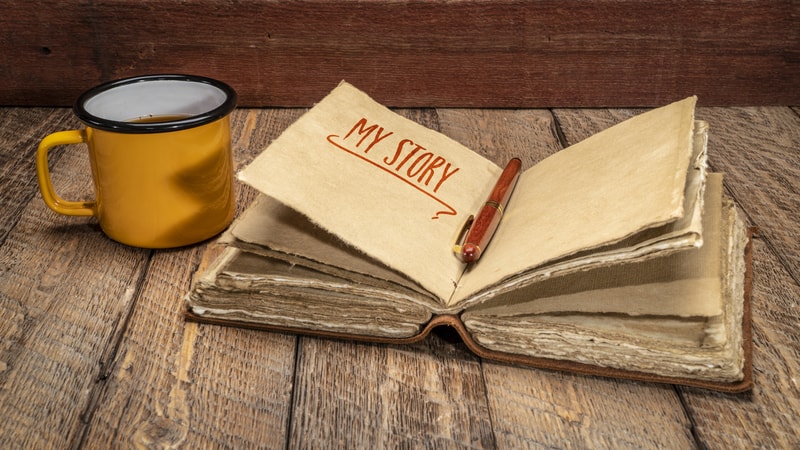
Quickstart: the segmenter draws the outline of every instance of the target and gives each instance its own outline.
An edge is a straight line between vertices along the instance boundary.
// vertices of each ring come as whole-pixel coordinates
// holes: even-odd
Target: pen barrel
[[[493,236],[495,231],[501,220],[505,207],[509,200],[520,174],[521,162],[518,158],[513,158],[508,164],[498,179],[489,197],[473,222],[461,248],[461,261],[468,263],[477,260],[485,250]]]
[[[487,206],[491,201],[499,205],[501,212],[509,200],[521,171],[521,161],[517,158],[513,158],[509,162],[501,174],[487,200]]]
[[[478,259],[489,243],[502,217],[502,206],[492,202],[487,202],[478,214],[473,222],[462,248],[462,257],[467,263]]]

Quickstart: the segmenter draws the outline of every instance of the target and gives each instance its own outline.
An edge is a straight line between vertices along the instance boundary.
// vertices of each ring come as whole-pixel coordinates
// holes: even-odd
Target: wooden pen
[[[505,208],[510,198],[521,172],[521,162],[519,158],[513,158],[508,163],[498,179],[487,200],[470,225],[460,249],[459,255],[461,260],[467,264],[478,260],[492,238],[501,220]]]

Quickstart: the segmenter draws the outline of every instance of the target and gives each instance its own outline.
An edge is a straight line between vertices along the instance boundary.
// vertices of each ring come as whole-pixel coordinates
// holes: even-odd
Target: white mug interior
[[[151,75],[120,80],[105,84],[89,90],[79,98],[74,108],[77,115],[87,125],[97,128],[125,132],[155,132],[194,127],[222,118],[233,110],[237,99],[235,91],[228,85],[219,81],[202,77],[186,75]]]

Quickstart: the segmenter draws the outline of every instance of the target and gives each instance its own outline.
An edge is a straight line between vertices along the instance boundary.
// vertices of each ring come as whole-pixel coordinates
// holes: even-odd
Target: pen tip
[[[472,262],[478,259],[480,255],[480,249],[476,244],[467,243],[462,246],[461,253],[461,258],[463,262],[468,263]]]

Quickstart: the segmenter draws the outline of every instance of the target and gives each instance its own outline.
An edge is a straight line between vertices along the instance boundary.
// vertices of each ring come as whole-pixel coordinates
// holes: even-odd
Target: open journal
[[[723,195],[722,175],[706,172],[707,124],[694,118],[695,97],[638,115],[557,153],[522,173],[504,212],[498,229],[478,262],[464,264],[452,249],[466,219],[480,209],[503,169],[442,134],[399,116],[344,82],[286,130],[239,174],[239,179],[263,193],[219,239],[223,246],[201,271],[186,299],[189,320],[373,341],[403,343],[423,339],[435,326],[452,326],[479,356],[509,362],[583,373],[692,385],[733,392],[751,388],[749,300],[749,234],[731,201]]]

